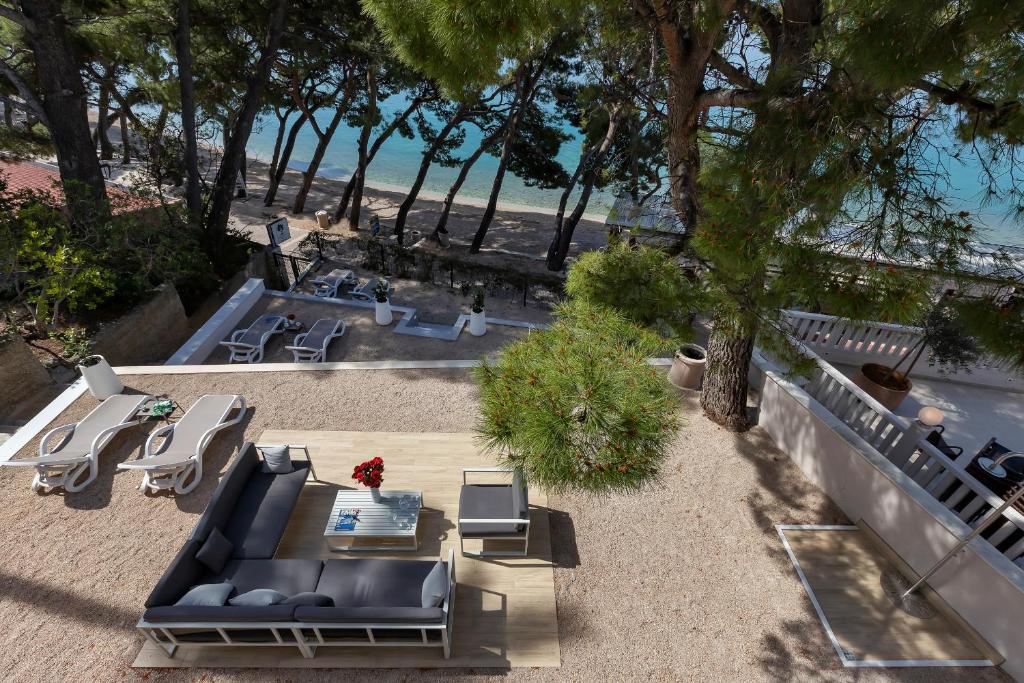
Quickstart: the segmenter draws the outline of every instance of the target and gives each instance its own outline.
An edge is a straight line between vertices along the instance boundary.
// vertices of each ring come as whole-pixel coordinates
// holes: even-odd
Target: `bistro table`
[[[324,536],[329,549],[335,551],[391,550],[414,551],[418,549],[417,532],[419,514],[422,507],[422,493],[418,491],[407,491],[391,490],[379,491],[379,498],[367,489],[343,489],[338,492],[326,525]],[[346,514],[354,515],[355,521],[350,529],[339,529],[339,517]],[[388,539],[390,543],[372,544],[373,539],[381,540]],[[371,539],[369,544],[361,542],[365,539]]]

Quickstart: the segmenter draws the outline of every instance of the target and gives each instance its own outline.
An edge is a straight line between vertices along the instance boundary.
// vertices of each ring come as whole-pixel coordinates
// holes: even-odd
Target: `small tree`
[[[677,430],[677,404],[663,374],[645,361],[662,344],[659,337],[610,310],[575,301],[560,308],[558,321],[547,331],[537,332],[508,347],[496,364],[485,363],[476,370],[481,389],[481,417],[477,430],[483,445],[506,465],[549,491],[578,490],[591,492],[634,491],[657,477],[669,443]]]
[[[623,243],[614,243],[604,250],[584,253],[569,271],[565,291],[575,300],[614,309],[634,323],[648,328],[674,341],[685,341],[692,336],[691,320],[700,303],[700,290],[691,283],[677,264],[661,250],[642,245],[633,247]]]

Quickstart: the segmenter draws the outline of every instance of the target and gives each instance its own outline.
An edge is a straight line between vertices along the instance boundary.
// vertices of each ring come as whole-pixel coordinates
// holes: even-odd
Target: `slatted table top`
[[[422,506],[422,495],[421,491],[385,490],[380,491],[380,501],[374,501],[371,491],[367,489],[345,489],[338,492],[330,513],[324,533],[325,537],[349,537],[358,536],[381,537],[415,537],[417,528],[419,513]],[[339,514],[344,510],[358,510],[358,519],[353,530],[335,530]]]

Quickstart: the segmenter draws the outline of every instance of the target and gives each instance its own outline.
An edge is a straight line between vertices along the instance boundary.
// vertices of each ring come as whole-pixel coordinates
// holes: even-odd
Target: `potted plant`
[[[907,349],[901,358],[891,367],[880,363],[867,363],[861,366],[857,374],[852,378],[854,383],[888,409],[894,411],[911,391],[913,385],[909,376],[925,350],[929,349],[929,365],[940,365],[940,369],[955,373],[959,369],[969,370],[969,366],[979,358],[979,349],[973,337],[968,334],[960,323],[954,309],[946,303],[940,303],[928,313],[921,325],[922,333],[919,339]],[[905,371],[899,368],[909,360]]]
[[[672,364],[670,368],[668,377],[670,382],[676,387],[686,389],[699,389],[706,363],[707,352],[705,348],[693,343],[684,343],[675,351]]]
[[[103,356],[99,355],[89,355],[84,357],[79,361],[78,366],[92,396],[100,400],[104,400],[123,391],[123,385]]]
[[[469,330],[470,334],[477,337],[482,336],[486,333],[485,294],[482,287],[476,286],[473,290],[473,295],[469,325]]]
[[[354,469],[352,477],[364,486],[370,489],[372,498],[376,502],[380,502],[380,487],[383,482],[384,463],[381,457],[375,457],[358,465]]]
[[[378,325],[385,326],[391,324],[393,318],[388,295],[389,291],[388,286],[385,280],[379,280],[374,290],[375,306],[375,320]]]

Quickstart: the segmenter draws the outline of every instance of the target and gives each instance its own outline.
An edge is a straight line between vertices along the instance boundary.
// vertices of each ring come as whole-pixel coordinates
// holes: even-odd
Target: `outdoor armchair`
[[[38,458],[25,460],[12,460],[0,464],[15,467],[33,467],[37,470],[31,486],[34,491],[61,487],[70,492],[80,491],[93,481],[98,473],[98,456],[117,433],[126,428],[140,423],[146,419],[137,414],[152,397],[148,395],[121,395],[110,396],[78,422],[66,424],[51,430],[41,439]],[[62,435],[60,440],[51,444],[52,437]],[[89,475],[78,481],[86,471]]]
[[[498,467],[463,468],[463,484],[460,494],[458,528],[460,536],[460,548],[463,555],[478,556],[526,556],[528,552],[530,519],[529,514],[528,487],[520,475]],[[468,484],[467,473],[495,473],[512,474],[512,484]],[[486,542],[495,540],[522,541],[523,550],[486,551]],[[485,546],[478,552],[466,552],[464,545],[464,539],[482,540]]]
[[[119,469],[135,469],[143,471],[143,479],[139,488],[143,491],[150,490],[155,491],[172,489],[179,494],[188,494],[198,485],[202,477],[203,454],[216,433],[241,421],[246,411],[245,399],[239,395],[203,395],[184,414],[179,421],[155,431],[148,437],[142,458],[118,464]],[[238,414],[232,418],[227,418],[234,408]]]

